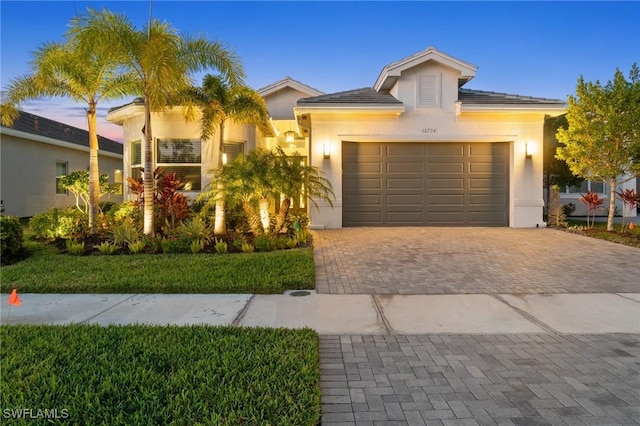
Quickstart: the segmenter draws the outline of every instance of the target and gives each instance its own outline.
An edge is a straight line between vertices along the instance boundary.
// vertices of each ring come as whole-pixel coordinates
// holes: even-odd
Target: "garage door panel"
[[[344,153],[349,152],[350,156],[343,155],[343,226],[427,225],[440,226],[508,226],[509,190],[509,145],[504,143],[359,143],[343,142]],[[362,156],[362,152],[383,154],[378,156]]]

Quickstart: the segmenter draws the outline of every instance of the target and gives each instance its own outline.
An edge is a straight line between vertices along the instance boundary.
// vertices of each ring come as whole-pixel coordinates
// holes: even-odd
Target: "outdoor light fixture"
[[[285,142],[289,144],[295,144],[295,132],[291,130],[284,132],[285,138]]]
[[[532,156],[536,154],[537,148],[536,143],[534,142],[526,142],[525,145],[525,154],[526,158],[532,158]]]
[[[329,142],[324,142],[323,145],[323,151],[324,159],[330,159],[331,147]]]
[[[227,153],[222,153],[222,164],[225,165],[227,164]]]

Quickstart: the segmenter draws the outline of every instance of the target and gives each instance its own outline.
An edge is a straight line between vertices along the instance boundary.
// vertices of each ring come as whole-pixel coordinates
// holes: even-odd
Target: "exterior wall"
[[[289,87],[287,87],[272,94],[265,97],[269,113],[273,120],[295,120],[293,108],[299,99],[310,96],[309,95]]]
[[[29,217],[54,207],[63,208],[76,203],[73,194],[66,195],[56,194],[56,162],[63,161],[68,163],[68,172],[89,169],[89,155],[88,148],[84,150],[54,145],[25,138],[9,135],[3,133],[1,148],[1,187],[0,192],[5,208],[5,214],[21,217]],[[122,170],[122,157],[117,154],[107,153],[99,156],[100,173],[105,173],[109,175],[110,182],[114,183],[114,170]],[[122,200],[122,196],[116,195],[101,198],[101,202],[108,200],[118,202]]]
[[[333,209],[326,203],[320,203],[320,209],[310,209],[311,225],[318,228],[342,228],[342,141],[367,142],[506,142],[511,143],[510,173],[510,197],[509,226],[514,227],[531,227],[542,226],[543,195],[542,190],[542,155],[541,150],[531,158],[525,158],[525,142],[534,142],[541,148],[543,137],[543,114],[487,113],[466,113],[456,116],[455,109],[446,107],[442,110],[427,109],[430,111],[411,110],[399,116],[388,114],[348,114],[312,113],[311,146],[312,164],[322,169],[332,182],[336,198]],[[331,148],[331,159],[323,159],[323,144],[329,144]]]

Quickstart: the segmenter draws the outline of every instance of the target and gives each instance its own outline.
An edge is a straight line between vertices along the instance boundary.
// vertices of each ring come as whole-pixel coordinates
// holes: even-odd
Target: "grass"
[[[194,326],[187,327],[165,326],[108,326],[84,325],[52,326],[17,325],[0,327],[2,373],[0,384],[2,399],[0,410],[4,416],[22,408],[32,410],[33,415],[40,410],[57,410],[58,416],[67,416],[59,423],[127,425],[156,424],[277,425],[317,425],[320,417],[319,356],[317,334],[310,329],[298,330]],[[42,418],[28,424],[46,424],[46,420]]]
[[[587,236],[634,247],[640,248],[640,225],[635,226],[633,230],[626,229],[624,233],[620,232],[621,224],[614,224],[614,231],[606,231],[607,222],[595,222],[593,229],[585,229],[580,232]],[[583,227],[587,225],[585,220],[568,219],[568,228],[571,229],[575,227]]]
[[[217,255],[213,254],[172,254],[152,255],[148,254],[107,256],[103,255],[89,256],[71,256],[67,254],[60,254],[51,246],[29,242],[28,247],[34,255],[17,263],[0,268],[0,290],[5,293],[15,288],[24,293],[234,293],[277,294],[289,289],[314,289],[314,266],[312,249],[308,248],[259,253]]]

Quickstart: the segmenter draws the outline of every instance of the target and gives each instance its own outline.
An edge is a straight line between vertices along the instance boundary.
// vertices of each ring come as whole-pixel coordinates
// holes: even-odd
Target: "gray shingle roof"
[[[402,102],[389,94],[381,93],[370,87],[334,93],[313,97],[305,98],[301,99],[297,102],[298,106],[309,106],[319,104],[333,104],[337,105],[352,104],[367,104],[386,105],[403,106]]]
[[[503,93],[468,89],[461,89],[459,91],[458,100],[465,104],[476,104],[480,105],[495,104],[531,105],[543,105],[548,104],[560,106],[566,104],[563,100],[534,97]]]
[[[14,122],[9,128],[27,133],[71,143],[89,148],[89,135],[88,131],[26,112],[20,111],[19,115]],[[123,145],[116,141],[101,136],[97,136],[100,150],[106,151],[122,155],[123,153]]]

